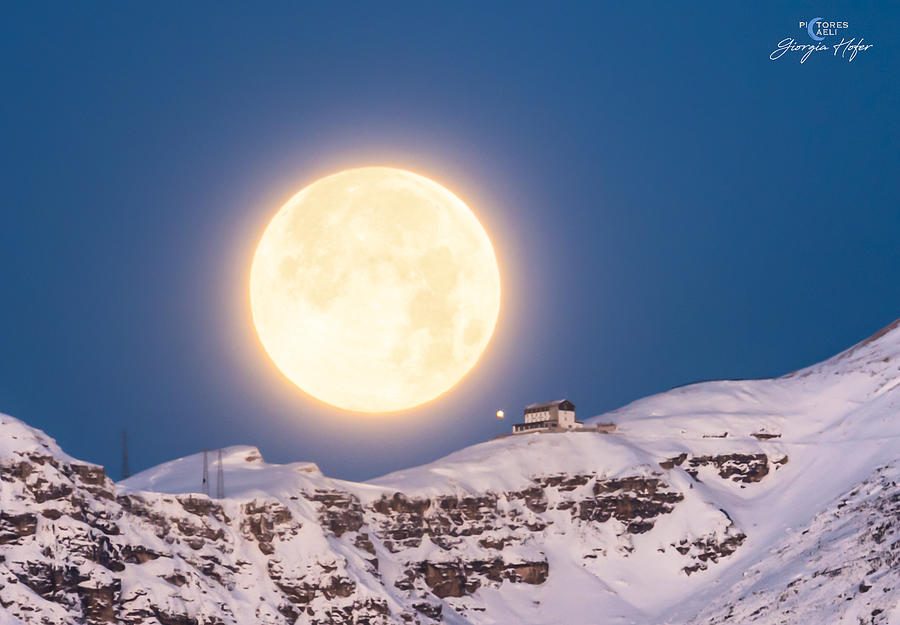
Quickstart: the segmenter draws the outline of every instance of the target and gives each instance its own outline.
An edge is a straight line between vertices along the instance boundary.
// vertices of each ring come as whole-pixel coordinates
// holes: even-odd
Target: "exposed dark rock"
[[[161,625],[199,625],[198,619],[187,615],[177,614],[169,614],[157,608],[153,608],[153,616],[159,621]]]
[[[432,541],[444,548],[451,548],[461,537],[478,535],[497,526],[500,515],[497,508],[498,496],[491,494],[475,497],[442,496],[434,499],[410,499],[398,493],[391,498],[381,498],[373,504],[372,509],[381,515],[378,519],[379,535],[384,541],[386,547],[394,553],[405,547],[416,547],[427,534]]]
[[[121,592],[121,584],[120,580],[114,580],[112,584],[97,587],[80,585],[75,589],[81,601],[82,612],[86,620],[93,625],[95,623],[118,623],[115,606],[119,603],[119,596]]]
[[[241,531],[243,536],[255,539],[258,547],[263,554],[270,555],[274,552],[273,540],[277,537],[283,537],[294,534],[300,529],[301,524],[294,521],[290,512],[284,505],[275,502],[261,503],[254,501],[242,507],[243,517],[241,523]]]
[[[475,592],[482,584],[482,578],[495,582],[509,581],[513,583],[523,583],[535,585],[544,583],[549,575],[549,566],[547,562],[536,562],[508,564],[499,559],[484,561],[454,562],[440,563],[426,562],[418,564],[418,573],[423,576],[426,584],[436,596],[443,598],[448,597],[460,597]]]
[[[529,510],[536,513],[542,513],[546,511],[547,505],[544,488],[540,484],[521,491],[510,493],[509,498],[521,499]]]
[[[318,490],[311,495],[306,493],[306,498],[320,503],[320,520],[335,536],[340,537],[346,532],[356,532],[364,525],[362,506],[356,497],[343,491],[330,491]]]
[[[484,587],[506,584],[543,584],[549,578],[549,564],[538,556],[523,562],[517,545],[540,545],[541,533],[556,522],[562,531],[587,531],[588,524],[613,522],[620,535],[650,532],[659,516],[670,513],[684,497],[656,474],[606,478],[589,473],[536,476],[521,489],[509,492],[452,493],[420,498],[396,492],[364,506],[357,497],[336,487],[293,495],[284,500],[222,501],[199,495],[118,492],[100,467],[33,454],[0,465],[2,487],[13,489],[18,507],[0,510],[0,545],[29,555],[11,562],[6,549],[0,559],[6,579],[0,579],[0,598],[5,584],[24,584],[39,596],[62,606],[76,623],[121,623],[125,625],[211,625],[234,622],[225,604],[218,616],[196,612],[196,604],[182,597],[215,596],[220,590],[247,592],[247,581],[261,561],[266,567],[260,581],[276,599],[260,607],[259,622],[287,625],[302,620],[311,624],[386,625],[399,622],[420,623],[448,618],[447,609],[434,598],[465,597]],[[676,545],[697,571],[736,549],[744,537],[734,532]],[[338,539],[342,547],[306,561],[287,554],[300,531],[320,532],[318,527],[303,528],[301,524],[311,504],[331,546]],[[373,566],[369,570],[410,600],[392,615],[387,602],[360,594],[352,572],[360,558]],[[162,594],[131,588],[122,597],[122,581],[133,567],[143,567],[161,584]],[[420,546],[426,539],[444,551],[442,557],[426,561],[405,558],[404,550]],[[382,546],[395,553],[405,573],[396,578],[395,567],[381,567],[375,555]],[[685,465],[685,454],[659,463],[665,468]],[[631,541],[626,535],[615,548],[627,553]],[[745,471],[723,464],[718,468],[743,477]],[[594,549],[582,557],[595,559],[607,551]],[[19,614],[28,614],[28,605],[11,604]],[[246,550],[248,542],[260,551],[252,557]],[[173,600],[156,603],[167,592]]]
[[[385,541],[385,545],[391,552],[397,552],[402,547],[415,547],[419,545],[425,532],[424,513],[431,506],[431,501],[427,499],[410,499],[401,493],[395,493],[391,498],[383,497],[372,504],[373,510],[384,517],[380,525],[379,535]]]
[[[687,472],[696,478],[698,474],[698,468],[705,466],[712,466],[716,468],[720,477],[737,482],[749,483],[761,481],[769,472],[768,459],[767,455],[762,453],[756,454],[745,454],[735,453],[712,456],[708,455],[693,457],[688,460]]]
[[[593,476],[589,475],[571,475],[562,474],[537,478],[535,481],[545,488],[550,487],[559,489],[562,493],[574,490],[579,487],[587,484]]]
[[[70,464],[67,468],[71,470],[71,473],[75,475],[86,485],[101,486],[111,486],[107,479],[104,468],[96,465],[78,464]]]
[[[376,552],[374,545],[370,539],[369,535],[366,533],[361,533],[356,536],[354,542],[354,546],[367,552],[374,556]]]
[[[426,509],[430,506],[430,500],[424,499],[409,499],[404,494],[397,492],[391,498],[383,497],[376,501],[373,505],[374,510],[381,514],[407,514],[422,515]]]
[[[37,519],[36,515],[30,513],[16,514],[9,514],[5,512],[0,512],[0,545],[14,542],[18,542],[21,538],[35,534],[37,526]]]
[[[699,538],[691,542],[684,540],[675,548],[679,553],[689,556],[695,563],[683,567],[684,572],[688,575],[700,570],[706,570],[709,563],[716,563],[721,558],[727,557],[735,552],[746,539],[745,533],[737,531],[733,523],[729,523],[724,536],[720,537],[713,534]]]
[[[225,514],[221,506],[213,500],[206,496],[185,495],[187,496],[179,496],[176,498],[186,512],[199,516],[210,516],[221,522],[227,523],[229,520]]]
[[[588,522],[605,522],[613,518],[626,524],[627,533],[638,534],[649,531],[654,525],[653,519],[674,509],[674,505],[683,500],[684,496],[671,488],[658,478],[634,476],[636,477],[617,478],[595,481],[593,488],[593,496],[580,501],[572,511],[580,520]]]
[[[314,599],[318,594],[328,601],[340,597],[346,598],[352,595],[357,587],[353,580],[336,575],[329,574],[328,566],[319,565],[326,573],[313,579],[298,578],[284,574],[280,561],[270,559],[267,569],[270,578],[283,593],[290,602],[304,606]]]
[[[470,581],[465,572],[465,566],[457,563],[431,563],[425,562],[420,568],[419,573],[424,575],[425,582],[434,594],[440,598],[453,597],[459,597],[475,592],[480,586],[480,582],[474,579]]]
[[[501,550],[506,546],[514,541],[513,537],[507,536],[506,537],[496,538],[483,538],[478,541],[478,544],[484,548],[488,549]]]
[[[161,557],[161,554],[143,545],[125,545],[122,550],[122,557],[125,562],[135,564],[142,564],[146,562],[154,560]]]
[[[667,470],[671,470],[676,466],[681,466],[687,458],[688,454],[686,453],[682,453],[675,457],[659,462],[660,467]]]
[[[414,609],[428,617],[434,620],[439,621],[442,615],[442,605],[423,602],[413,604]]]

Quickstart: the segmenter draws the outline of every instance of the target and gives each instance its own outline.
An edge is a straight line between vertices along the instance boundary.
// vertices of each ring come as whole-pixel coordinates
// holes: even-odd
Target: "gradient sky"
[[[689,10],[683,3],[485,6],[481,3],[264,3],[9,3],[0,26],[3,203],[0,225],[0,409],[50,433],[70,455],[103,464],[118,478],[121,428],[128,428],[133,471],[200,450],[233,444],[257,444],[269,461],[315,460],[331,476],[360,480],[429,460],[505,431],[526,403],[569,396],[584,418],[696,379],[776,376],[828,357],[900,317],[900,63],[900,4],[710,3]],[[376,163],[412,169],[446,185],[473,207],[497,246],[505,294],[497,333],[480,363],[456,389],[436,402],[394,417],[366,417],[331,409],[301,393],[275,373],[258,346],[250,323],[246,281],[255,244],[269,218],[300,187],[334,170]],[[842,20],[876,46],[849,63],[827,56],[769,61],[769,54],[785,36],[808,42],[796,22],[818,16]],[[509,415],[505,424],[493,418],[499,408]]]

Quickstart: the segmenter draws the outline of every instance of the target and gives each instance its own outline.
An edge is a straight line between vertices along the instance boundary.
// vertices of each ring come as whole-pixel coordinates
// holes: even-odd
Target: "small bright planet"
[[[375,413],[400,411],[428,402],[452,388],[474,366],[490,341],[498,318],[501,295],[500,274],[494,250],[485,230],[465,203],[445,187],[421,175],[387,166],[345,170],[318,180],[294,195],[271,220],[256,249],[250,273],[250,301],[253,321],[263,347],[280,371],[300,389],[324,402],[349,411]]]

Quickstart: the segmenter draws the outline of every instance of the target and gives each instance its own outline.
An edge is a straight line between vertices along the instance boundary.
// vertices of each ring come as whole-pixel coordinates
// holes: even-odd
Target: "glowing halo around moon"
[[[262,346],[282,373],[303,391],[333,406],[356,412],[376,413],[400,411],[428,402],[452,388],[477,362],[492,336],[499,313],[501,294],[499,268],[489,237],[471,210],[456,196],[438,183],[409,171],[385,167],[369,167],[342,171],[314,182],[292,197],[270,221],[256,249],[250,273],[250,299],[252,318]]]

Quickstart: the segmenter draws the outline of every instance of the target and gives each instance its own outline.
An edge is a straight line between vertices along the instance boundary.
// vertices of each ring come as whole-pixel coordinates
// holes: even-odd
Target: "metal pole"
[[[208,496],[209,494],[208,466],[208,453],[206,449],[203,452],[202,485],[202,492]]]

